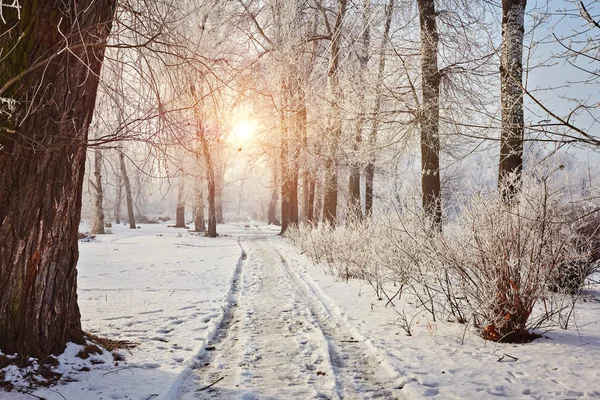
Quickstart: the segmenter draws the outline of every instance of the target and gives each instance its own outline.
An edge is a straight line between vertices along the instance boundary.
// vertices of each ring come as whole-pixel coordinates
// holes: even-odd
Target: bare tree
[[[353,148],[355,155],[355,159],[350,161],[349,191],[348,202],[348,214],[352,219],[361,220],[363,216],[362,211],[360,191],[360,175],[362,163],[357,154],[362,142],[363,130],[365,123],[365,112],[366,108],[364,88],[366,87],[365,80],[368,69],[368,64],[370,56],[370,40],[371,0],[364,0],[362,17],[363,31],[360,40],[360,48],[358,56],[359,63],[358,78],[359,89],[358,94],[358,115],[356,120],[355,133]]]
[[[0,334],[0,348],[7,354],[18,352],[25,355],[40,356],[61,352],[69,341],[83,343],[76,289],[77,238],[86,152],[85,146],[95,102],[99,75],[116,2],[112,0],[92,0],[70,1],[49,0],[42,2],[23,2],[22,9],[3,9],[6,30],[0,38],[3,60],[0,64],[0,97],[11,99],[13,106],[10,117],[0,113],[0,198],[4,199],[0,213]]]
[[[120,174],[122,178],[125,191],[126,202],[127,206],[128,218],[130,229],[136,229],[135,216],[134,211],[132,191],[130,182],[125,163],[125,157],[122,150],[119,155],[120,161]]]
[[[523,66],[522,62],[523,54],[524,23],[526,0],[502,0],[502,49],[500,69],[501,85],[501,100],[502,122],[498,184],[503,191],[503,196],[506,201],[510,200],[519,188],[523,164],[524,113],[523,108]]]
[[[395,0],[388,0],[385,10],[385,20],[382,40],[379,52],[379,59],[375,87],[375,101],[372,114],[373,116],[369,140],[369,145],[372,149],[377,141],[377,134],[379,127],[379,116],[382,104],[382,90],[386,60],[386,49],[388,45]],[[374,188],[375,164],[375,159],[374,150],[371,149],[369,159],[365,169],[365,215],[369,217],[372,215]]]
[[[324,221],[334,225],[337,219],[338,185],[338,156],[339,144],[342,134],[342,118],[341,111],[342,91],[340,85],[339,71],[340,63],[340,45],[342,34],[342,26],[347,7],[347,0],[339,0],[339,5],[334,26],[328,33],[331,38],[330,50],[331,48],[328,72],[328,83],[330,94],[330,101],[332,112],[331,125],[329,130],[328,145],[328,153],[325,165],[325,172],[323,212],[323,217]],[[324,11],[323,16],[326,20],[325,24],[328,28],[330,26]]]
[[[421,58],[422,80],[422,109],[420,114],[421,142],[421,167],[422,199],[423,209],[431,218],[434,224],[440,227],[442,217],[439,154],[440,149],[439,132],[439,106],[440,76],[438,68],[438,35],[436,19],[435,0],[418,0],[419,16],[421,31]]]
[[[91,233],[96,234],[105,234],[104,222],[103,195],[102,172],[102,153],[100,149],[94,149],[94,171],[95,181],[92,185],[95,191],[94,216]]]

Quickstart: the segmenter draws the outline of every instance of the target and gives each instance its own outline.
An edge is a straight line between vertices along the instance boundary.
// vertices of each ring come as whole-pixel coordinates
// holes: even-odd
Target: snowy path
[[[279,398],[358,399],[380,398],[387,399],[399,398],[400,394],[394,381],[371,348],[353,336],[352,330],[343,319],[331,311],[302,275],[294,270],[273,244],[276,238],[257,235],[241,240],[245,255],[238,278],[234,278],[229,307],[213,340],[201,355],[195,369],[168,398],[185,400],[218,398],[227,399]],[[199,390],[217,381],[216,385],[204,390]]]

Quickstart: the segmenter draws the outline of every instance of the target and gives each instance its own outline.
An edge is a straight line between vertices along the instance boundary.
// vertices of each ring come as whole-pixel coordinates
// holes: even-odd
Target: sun
[[[239,141],[247,141],[254,135],[256,128],[256,124],[252,122],[245,121],[234,126],[232,130],[234,134]]]

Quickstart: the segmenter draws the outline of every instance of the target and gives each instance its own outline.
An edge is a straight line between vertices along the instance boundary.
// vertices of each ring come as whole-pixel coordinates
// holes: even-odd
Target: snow
[[[31,394],[48,399],[140,399],[181,400],[213,398],[229,399],[298,398],[302,399],[483,398],[498,397],[543,399],[600,397],[600,377],[596,365],[600,355],[599,303],[590,300],[577,306],[577,325],[572,330],[547,332],[543,338],[529,344],[501,344],[486,342],[460,324],[435,322],[420,314],[413,322],[411,337],[399,327],[396,309],[377,299],[369,286],[356,280],[343,282],[311,262],[272,228],[253,224],[218,226],[223,236],[213,240],[162,224],[143,225],[137,231],[115,225],[112,234],[96,236],[96,240],[80,243],[78,293],[84,329],[100,336],[139,343],[134,349],[120,351],[126,360],[115,362],[109,352],[83,360],[76,356],[82,347],[70,343],[57,366],[70,380],[48,389],[40,388]],[[0,391],[0,400],[32,399],[31,395]],[[8,375],[16,383],[20,375],[12,366]],[[397,310],[402,308],[402,302],[394,301]]]

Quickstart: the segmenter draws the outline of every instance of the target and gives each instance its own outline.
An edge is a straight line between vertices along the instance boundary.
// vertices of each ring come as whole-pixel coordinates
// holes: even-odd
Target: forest
[[[600,293],[600,199],[595,180],[600,169],[600,4],[589,0],[0,0],[0,399],[53,398],[305,398],[485,398],[496,395],[517,398],[600,397],[600,386],[578,352],[600,355],[600,331],[597,306]],[[562,357],[568,372],[545,383],[509,375],[507,387],[495,383],[494,374],[509,374],[514,363],[523,376],[533,369],[556,371],[550,365]],[[427,370],[441,352],[447,355],[437,373]],[[491,372],[476,377],[483,356]],[[451,377],[458,369],[467,379],[466,385]]]

